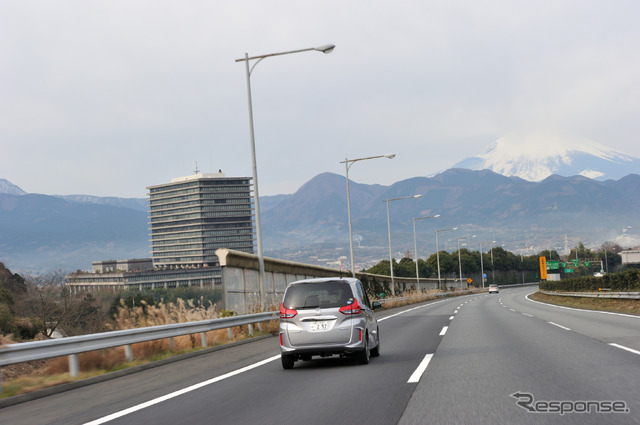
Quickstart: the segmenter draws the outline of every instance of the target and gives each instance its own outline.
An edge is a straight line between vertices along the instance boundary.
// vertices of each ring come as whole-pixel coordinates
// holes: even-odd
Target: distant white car
[[[489,286],[488,293],[490,294],[496,292],[494,293],[499,293],[499,289],[497,284],[492,284],[490,285]]]

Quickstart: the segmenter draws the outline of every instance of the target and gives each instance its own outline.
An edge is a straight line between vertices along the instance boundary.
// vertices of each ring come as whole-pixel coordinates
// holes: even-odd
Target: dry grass
[[[34,362],[23,363],[0,368],[3,385],[0,398],[21,394],[130,367],[172,356],[202,349],[200,334],[174,337],[172,342],[168,339],[150,341],[131,345],[135,361],[131,362],[126,361],[123,347],[78,354],[79,365],[81,373],[78,377],[70,377],[67,356]],[[219,318],[222,314],[212,303],[207,306],[191,301],[186,302],[180,299],[175,303],[160,303],[154,306],[145,306],[132,309],[121,306],[113,324],[108,327],[113,330],[134,328]],[[228,338],[227,329],[208,331],[206,335],[208,346],[217,345],[244,339],[249,337],[248,326],[232,328],[232,338]],[[278,332],[278,321],[272,321],[262,324],[262,334]],[[1,344],[15,343],[8,337],[3,337]]]
[[[68,372],[68,360],[66,356],[51,359],[8,366],[0,368],[3,384],[1,398],[22,394],[68,382],[79,380],[173,356],[202,349],[200,335],[191,334],[173,338],[173,348],[167,339],[134,344],[132,347],[135,360],[131,362],[126,361],[123,347],[78,354],[79,365],[81,372],[78,377],[71,377]],[[109,326],[110,330],[125,329],[212,319],[224,316],[226,312],[221,312],[214,304],[205,305],[201,302],[185,301],[180,299],[175,303],[160,303],[154,306],[145,306],[132,309],[122,306],[118,311],[113,324]],[[213,346],[248,338],[248,326],[232,328],[232,338],[228,339],[227,329],[206,332],[208,346]],[[384,302],[384,308],[393,308],[436,299],[437,289],[424,292],[405,292],[402,296],[403,300]],[[279,329],[279,320],[262,323],[262,332],[257,334],[276,334]],[[2,344],[14,343],[9,336],[0,340]],[[267,306],[266,311],[278,311],[279,305]],[[461,295],[468,292],[453,291],[450,296]],[[249,309],[251,313],[259,312],[260,308],[255,306]]]
[[[383,307],[386,309],[399,307],[407,305],[415,304],[444,297],[441,295],[436,297],[436,294],[440,293],[440,290],[435,289],[433,290],[428,290],[423,292],[417,291],[408,291],[401,294],[399,300],[388,301],[383,303]],[[452,296],[463,295],[471,292],[465,290],[465,291],[455,290],[444,296]],[[473,290],[473,287],[469,288]]]
[[[538,292],[531,295],[531,299],[538,301],[556,305],[589,310],[596,310],[620,313],[640,315],[640,300],[626,299],[612,299],[584,297],[573,297],[549,295]]]

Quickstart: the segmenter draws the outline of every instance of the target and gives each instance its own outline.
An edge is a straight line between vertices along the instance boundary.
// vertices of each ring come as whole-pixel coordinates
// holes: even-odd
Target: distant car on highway
[[[496,292],[494,293],[499,293],[499,289],[497,284],[492,284],[490,285],[489,286],[488,293],[490,294]]]
[[[290,370],[298,360],[311,360],[312,356],[328,357],[334,355],[356,357],[360,365],[369,363],[370,356],[377,357],[380,353],[379,329],[373,310],[382,306],[379,302],[371,302],[365,292],[361,282],[354,278],[322,278],[296,281],[288,284],[284,294],[280,310],[280,339],[282,367]]]

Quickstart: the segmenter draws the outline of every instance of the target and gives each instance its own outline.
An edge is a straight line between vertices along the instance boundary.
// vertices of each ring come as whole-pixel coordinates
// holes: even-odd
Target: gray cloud
[[[244,65],[233,61],[246,53],[259,54],[334,43],[337,49],[329,56],[313,52],[267,59],[256,66],[252,82],[261,195],[289,193],[322,171],[344,172],[339,160],[390,152],[399,154],[393,161],[357,164],[350,175],[357,181],[385,184],[442,170],[510,132],[556,130],[590,139],[639,156],[637,113],[640,85],[639,30],[635,22],[640,6],[634,1],[426,1],[349,3],[334,1],[315,3],[292,1],[91,1],[13,1],[0,3],[0,175],[30,192],[144,197],[146,187],[192,171],[195,160],[204,171],[222,170],[231,175],[251,175]]]

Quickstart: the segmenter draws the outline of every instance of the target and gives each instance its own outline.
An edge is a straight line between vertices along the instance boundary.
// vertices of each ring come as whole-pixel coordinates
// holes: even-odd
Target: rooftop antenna
[[[195,168],[194,172],[195,174],[199,174],[198,164],[196,160],[195,163]]]

